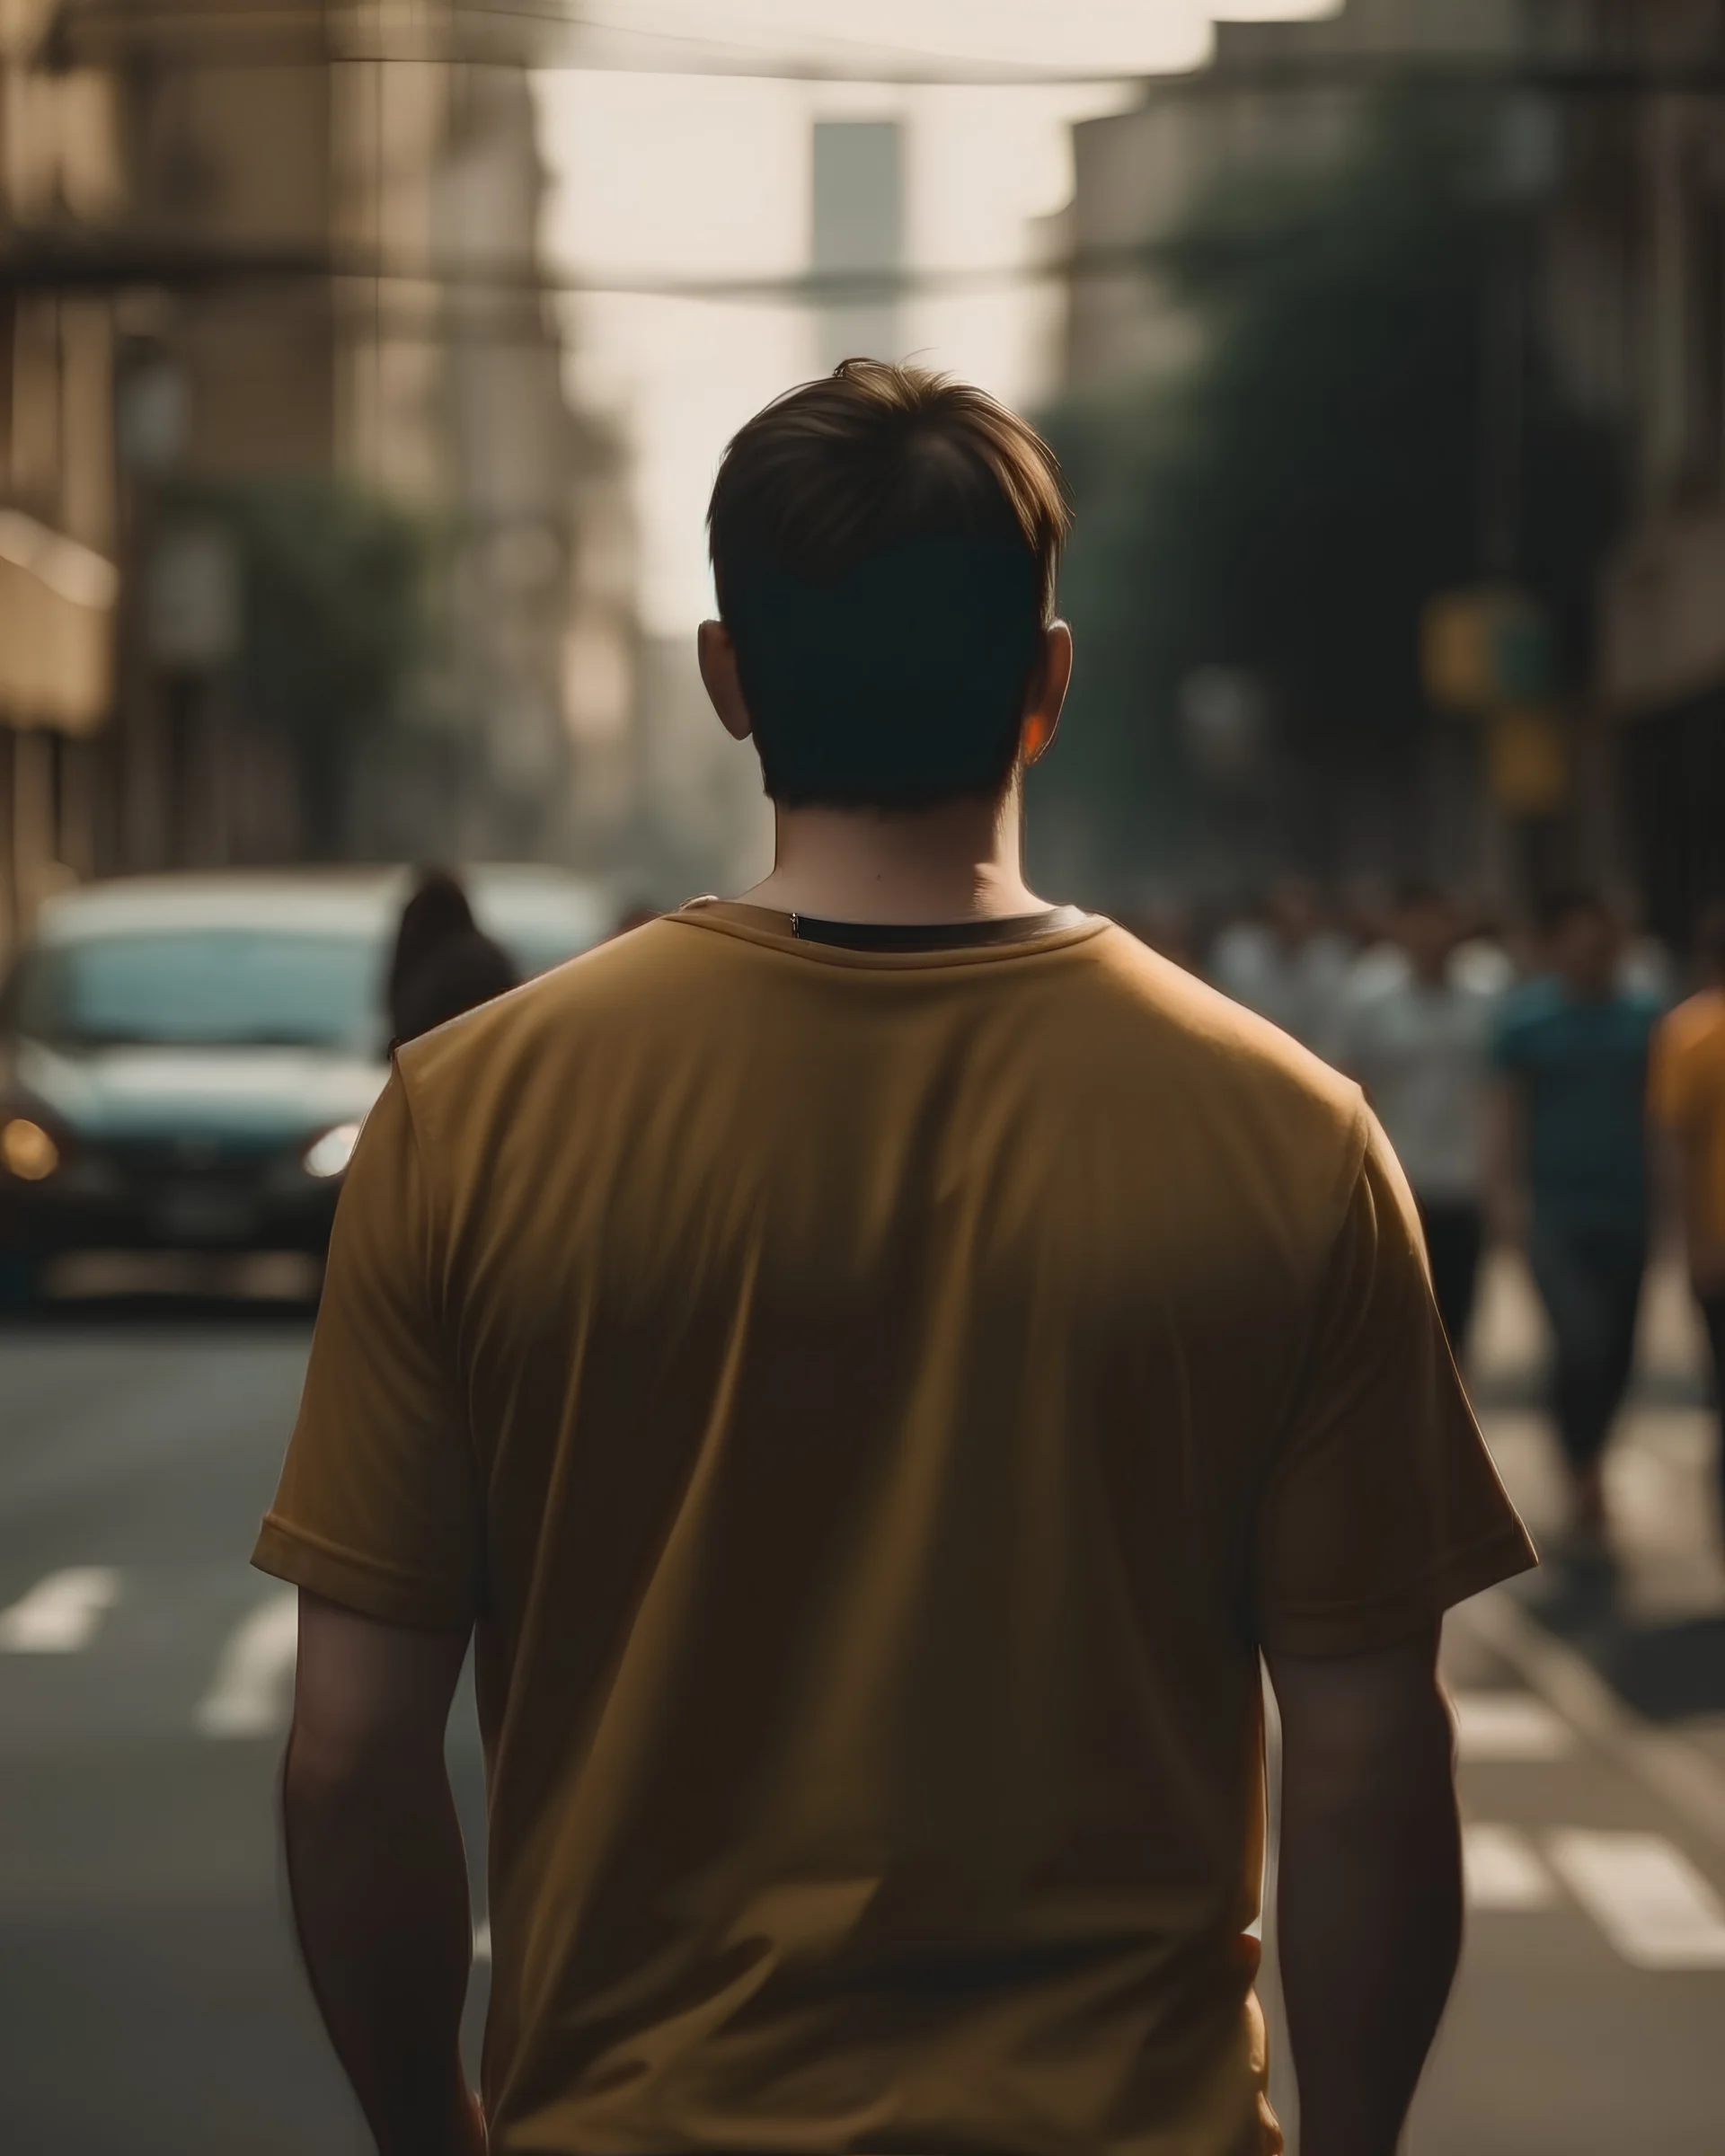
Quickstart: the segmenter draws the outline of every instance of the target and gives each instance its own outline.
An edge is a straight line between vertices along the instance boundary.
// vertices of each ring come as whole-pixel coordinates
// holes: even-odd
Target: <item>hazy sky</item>
[[[811,128],[820,115],[898,116],[906,126],[908,261],[919,267],[1013,265],[1026,260],[1030,220],[1060,208],[1071,193],[1070,119],[1133,102],[1132,85],[986,88],[874,86],[570,70],[537,78],[543,147],[553,174],[544,233],[546,259],[587,276],[787,275],[809,263]],[[651,633],[681,633],[710,605],[701,520],[718,457],[730,431],[774,393],[818,370],[818,330],[805,308],[765,301],[719,301],[599,292],[568,300],[570,385],[582,404],[615,416],[632,452],[643,623]],[[1055,292],[1034,286],[914,298],[903,307],[902,352],[976,379],[1010,401],[1031,400],[1046,387],[1059,320]]]
[[[535,77],[542,148],[552,174],[542,243],[547,262],[590,278],[790,274],[809,258],[811,129],[819,116],[898,117],[905,126],[909,264],[919,269],[1022,265],[1035,246],[1030,221],[1057,210],[1071,196],[1070,122],[1137,102],[1134,81],[969,88],[588,69],[549,71]],[[614,417],[632,450],[642,622],[650,633],[681,634],[711,606],[701,523],[717,459],[730,432],[771,396],[818,369],[819,332],[806,309],[768,301],[712,301],[626,293],[589,293],[566,301],[571,388],[580,402]],[[1208,53],[1210,19],[1332,13],[1334,0],[871,0],[863,10],[827,0],[587,0],[583,20],[717,37],[765,50],[833,43],[831,26],[926,50],[961,50],[1070,67],[1089,55],[1101,66],[1192,66]],[[1032,284],[915,298],[903,306],[900,352],[978,381],[1010,402],[1032,402],[1050,386],[1060,320],[1057,291]]]

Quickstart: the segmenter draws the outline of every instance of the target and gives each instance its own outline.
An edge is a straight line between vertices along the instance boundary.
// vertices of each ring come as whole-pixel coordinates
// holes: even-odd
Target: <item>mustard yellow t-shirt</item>
[[[669,916],[405,1047],[352,1160],[299,1418],[257,1562],[356,1610],[402,1625],[477,1629],[477,1683],[489,1771],[493,1978],[483,2087],[499,2156],[673,2156],[694,2151],[1103,2156],[1264,2156],[1278,2148],[1253,1985],[1263,1830],[1259,1646],[1322,1656],[1377,1648],[1532,1560],[1482,1445],[1433,1310],[1410,1194],[1356,1087],[1109,923],[1089,917],[1021,943],[898,954],[808,943],[781,917],[720,906]]]
[[[1725,1246],[1725,993],[1711,988],[1692,996],[1667,1014],[1654,1037],[1650,1071],[1650,1102],[1654,1121],[1685,1141],[1693,1172],[1699,1178],[1694,1218],[1719,1246]]]

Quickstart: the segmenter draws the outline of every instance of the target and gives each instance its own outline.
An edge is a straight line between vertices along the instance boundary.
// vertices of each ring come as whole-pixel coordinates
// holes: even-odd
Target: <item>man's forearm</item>
[[[1454,1793],[1449,1722],[1435,1689],[1429,1712],[1386,1750],[1378,1772],[1364,1771],[1345,1785],[1285,1757],[1278,1906],[1280,1970],[1300,2097],[1302,2156],[1393,2156],[1426,2056],[1443,2011],[1458,1960],[1462,1922],[1459,1830]]]
[[[283,1784],[284,1823],[290,1886],[301,1943],[319,2008],[384,2156],[471,2156],[483,2147],[483,2134],[464,2080],[457,2041],[471,1961],[471,1922],[462,1840],[440,1750],[331,1761],[298,1733],[290,1742]]]

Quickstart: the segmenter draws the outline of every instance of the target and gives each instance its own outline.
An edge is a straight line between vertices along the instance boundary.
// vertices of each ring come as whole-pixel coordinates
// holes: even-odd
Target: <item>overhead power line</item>
[[[617,10],[569,0],[60,0],[47,52],[56,63],[111,66],[146,60],[178,66],[445,60],[902,84],[1045,84],[1117,79],[1182,88],[1299,88],[1417,78],[1462,87],[1515,87],[1561,94],[1615,96],[1668,93],[1716,95],[1725,87],[1725,49],[1717,34],[1699,40],[1694,52],[1641,59],[1524,52],[1349,51],[1328,43],[1300,18],[1252,22],[1251,43],[1225,40],[1215,62],[1154,69],[1126,65],[1038,66],[900,49],[854,33],[866,10],[801,49],[726,38],[721,28],[681,31],[617,21]]]
[[[1111,61],[1086,49],[1070,16],[1063,32],[1069,57],[1049,61],[1020,61],[965,50],[961,34],[949,55],[918,39],[902,48],[871,23],[868,10],[833,10],[833,25],[788,26],[781,40],[739,31],[724,7],[713,5],[711,21],[666,26],[606,0],[61,0],[50,49],[62,63],[111,65],[132,59],[225,65],[252,62],[466,60],[580,67],[915,84],[1027,84],[1128,79],[1201,63],[1206,55],[1200,0],[1190,0],[1190,50],[1158,40]]]
[[[37,291],[153,287],[183,290],[222,286],[308,281],[392,285],[408,296],[416,286],[434,296],[471,296],[476,303],[587,295],[615,295],[809,306],[855,305],[907,297],[1001,289],[1147,266],[1158,251],[1151,243],[1069,251],[1043,261],[989,265],[686,275],[543,268],[530,262],[388,256],[366,250],[312,246],[268,248],[107,241],[19,246],[0,257],[0,290]]]

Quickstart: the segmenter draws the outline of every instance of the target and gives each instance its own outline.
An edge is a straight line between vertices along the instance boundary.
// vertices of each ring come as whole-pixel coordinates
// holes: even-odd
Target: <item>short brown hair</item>
[[[721,613],[731,631],[769,793],[781,801],[894,808],[999,791],[1013,767],[1023,687],[1039,630],[1051,617],[1059,553],[1071,519],[1066,484],[1052,452],[1028,423],[979,389],[924,369],[855,358],[778,398],[738,431],[723,455],[708,512],[710,547]]]

